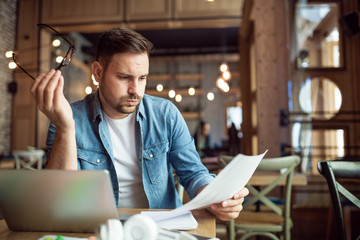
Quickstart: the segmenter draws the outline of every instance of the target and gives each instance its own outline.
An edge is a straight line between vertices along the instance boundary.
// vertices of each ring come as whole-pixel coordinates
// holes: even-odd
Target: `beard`
[[[106,80],[102,79],[100,84],[99,89],[106,103],[114,110],[119,113],[124,114],[129,114],[135,112],[143,97],[136,94],[130,94],[117,97],[118,96],[112,96],[111,92],[109,87],[107,87]],[[129,100],[134,101],[136,101],[136,104],[132,103],[130,105]]]

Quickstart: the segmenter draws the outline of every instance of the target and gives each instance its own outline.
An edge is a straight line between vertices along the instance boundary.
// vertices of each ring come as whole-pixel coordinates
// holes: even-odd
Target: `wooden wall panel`
[[[124,17],[123,14],[124,7],[123,0],[104,0],[100,1],[96,0],[53,0],[49,1],[42,1],[42,13],[41,20],[43,23],[52,24],[56,25],[57,24],[91,23],[109,21],[122,21]]]
[[[15,71],[14,78],[17,83],[18,88],[17,92],[14,96],[12,120],[13,121],[12,130],[12,150],[22,150],[29,146],[35,146],[36,130],[36,105],[31,95],[30,90],[33,80],[17,68]],[[39,0],[20,0],[18,6],[17,46],[16,46],[18,62],[33,76],[37,76],[38,62],[38,31],[37,27],[39,12],[38,8],[39,4]]]
[[[258,116],[258,149],[260,153],[268,149],[267,157],[276,156],[280,156],[279,122],[279,92],[277,88],[279,83],[277,76],[277,60],[278,56],[276,46],[276,37],[277,25],[275,19],[275,10],[276,0],[255,0],[254,4],[255,32],[256,62],[256,72],[257,88],[256,97]]]
[[[227,17],[234,16],[239,17],[242,12],[243,0],[225,0],[209,2],[204,0],[203,1],[185,0],[177,0],[175,8],[175,18],[193,18],[216,17]]]
[[[170,0],[151,0],[153,1],[145,0],[133,0],[131,1],[127,1],[126,4],[126,20],[130,21],[135,20],[167,20],[171,18],[172,1]]]

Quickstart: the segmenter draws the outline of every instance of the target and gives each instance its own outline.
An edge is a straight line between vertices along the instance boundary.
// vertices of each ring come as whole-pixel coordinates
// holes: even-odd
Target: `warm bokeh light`
[[[63,57],[61,56],[56,57],[56,60],[55,60],[57,63],[61,63],[63,59]]]
[[[99,84],[96,80],[93,74],[91,75],[92,83],[96,86],[100,85]]]
[[[209,92],[207,95],[207,98],[209,101],[213,101],[215,97],[215,96],[213,92]]]
[[[181,102],[182,100],[182,95],[178,94],[176,94],[175,99],[176,102]]]
[[[53,46],[56,47],[60,46],[61,42],[59,39],[54,39],[52,43]]]
[[[5,57],[8,58],[12,58],[13,51],[9,51],[5,52]]]
[[[220,70],[220,72],[224,72],[229,70],[229,68],[227,64],[228,63],[222,63],[219,68]]]
[[[14,61],[10,61],[8,65],[9,69],[15,69],[17,66],[15,62]]]
[[[89,86],[88,85],[85,89],[85,93],[88,95],[92,93],[92,88]]]
[[[191,87],[188,89],[188,93],[190,96],[194,96],[196,92],[195,88]]]
[[[156,89],[158,92],[162,92],[164,88],[165,87],[161,84],[157,84]]]
[[[230,89],[229,85],[223,78],[219,77],[218,78],[216,81],[216,86],[221,90],[224,92],[228,92]]]
[[[170,98],[174,98],[176,94],[177,93],[173,90],[170,90],[168,94],[168,95]]]
[[[230,71],[224,71],[222,74],[223,79],[226,81],[230,80],[231,79],[231,75]]]

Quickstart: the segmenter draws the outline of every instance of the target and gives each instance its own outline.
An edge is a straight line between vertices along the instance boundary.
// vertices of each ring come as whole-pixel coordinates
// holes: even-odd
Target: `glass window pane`
[[[340,38],[338,21],[339,17],[339,9],[337,3],[309,3],[299,2],[296,4],[295,15],[296,63],[298,68],[337,68],[341,67],[342,62]]]

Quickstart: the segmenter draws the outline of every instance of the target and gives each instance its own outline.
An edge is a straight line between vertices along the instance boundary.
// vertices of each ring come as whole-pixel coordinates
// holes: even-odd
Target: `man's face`
[[[100,98],[102,109],[108,116],[114,119],[119,119],[124,118],[133,112],[134,112],[144,96],[146,84],[146,80],[149,69],[149,59],[146,53],[139,54],[129,53],[119,53],[114,55],[108,65],[106,72],[104,72],[102,66],[98,66],[102,70],[100,75],[98,75],[99,82]]]

